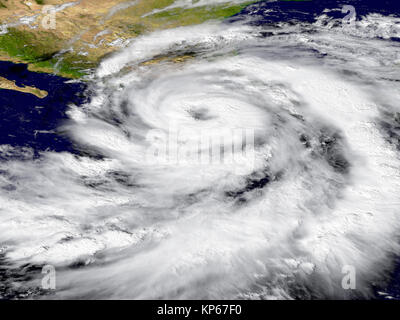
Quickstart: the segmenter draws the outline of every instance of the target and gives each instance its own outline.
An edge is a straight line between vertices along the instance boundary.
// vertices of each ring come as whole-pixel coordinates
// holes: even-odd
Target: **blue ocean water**
[[[303,22],[314,22],[316,17],[322,14],[325,9],[340,9],[345,5],[351,5],[355,7],[357,20],[370,13],[379,13],[385,15],[391,15],[400,16],[400,2],[392,0],[324,0],[321,1],[315,0],[293,1],[287,0],[285,1],[263,1],[247,7],[238,14],[232,21],[245,17],[251,16],[257,18],[252,23],[260,24],[264,24],[284,21]],[[346,16],[339,11],[328,12],[327,15],[336,18],[342,18]],[[267,12],[266,10],[273,10]]]
[[[0,61],[0,76],[4,77],[10,80],[14,80],[18,86],[32,86],[48,92],[48,97],[41,99],[29,93],[24,93],[12,90],[0,89],[0,145],[7,144],[13,146],[32,148],[36,155],[41,151],[47,150],[60,151],[74,151],[73,143],[56,130],[66,117],[65,111],[70,103],[81,104],[85,99],[83,93],[85,89],[85,84],[81,83],[67,83],[67,79],[58,76],[42,73],[30,72],[25,64],[15,64],[11,62]]]

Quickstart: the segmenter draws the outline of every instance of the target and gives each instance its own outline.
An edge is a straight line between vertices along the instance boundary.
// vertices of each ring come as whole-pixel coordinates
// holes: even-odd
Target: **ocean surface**
[[[32,86],[48,92],[48,96],[41,99],[29,93],[25,93],[13,90],[0,89],[0,144],[22,147],[27,147],[32,149],[37,156],[40,151],[48,150],[57,152],[66,151],[75,151],[71,141],[62,134],[57,128],[67,119],[65,112],[71,103],[79,105],[85,101],[84,90],[85,92],[85,84],[81,82],[72,82],[67,79],[54,75],[43,73],[38,73],[27,70],[27,65],[23,64],[15,64],[11,62],[0,61],[0,76],[16,82],[16,86]]]

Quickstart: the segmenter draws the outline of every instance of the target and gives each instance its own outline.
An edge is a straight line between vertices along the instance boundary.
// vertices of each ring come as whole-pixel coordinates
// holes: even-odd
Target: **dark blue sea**
[[[7,144],[13,146],[32,148],[36,156],[41,151],[50,150],[59,152],[62,151],[75,151],[72,143],[57,129],[66,118],[65,112],[69,104],[73,103],[79,105],[85,101],[84,93],[85,89],[85,84],[81,82],[70,83],[67,79],[54,75],[39,73],[28,71],[26,64],[15,64],[10,62],[0,61],[0,76],[15,81],[16,85],[20,86],[32,86],[48,92],[48,97],[41,99],[29,93],[24,93],[12,90],[0,89],[0,145]]]

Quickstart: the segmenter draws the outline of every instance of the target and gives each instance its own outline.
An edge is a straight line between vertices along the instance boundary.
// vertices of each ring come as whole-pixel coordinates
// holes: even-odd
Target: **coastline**
[[[0,140],[0,145],[10,145],[14,147],[22,147],[32,148],[35,154],[41,151],[48,150],[53,150],[58,152],[67,151],[74,152],[74,148],[71,142],[58,131],[59,125],[67,119],[66,112],[69,104],[80,104],[84,102],[85,98],[84,93],[86,86],[83,82],[75,82],[71,83],[69,79],[50,74],[29,71],[27,64],[15,64],[11,62],[0,61],[0,74],[18,87],[40,88],[42,91],[46,91],[47,95],[40,97],[31,93],[23,92],[12,90],[0,90],[0,115],[2,119],[0,123],[0,131],[2,134]]]

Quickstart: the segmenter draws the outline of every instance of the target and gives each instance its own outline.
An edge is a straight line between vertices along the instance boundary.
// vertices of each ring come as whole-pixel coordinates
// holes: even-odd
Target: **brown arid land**
[[[17,91],[27,93],[34,95],[39,98],[45,98],[48,94],[48,92],[29,86],[25,86],[19,87],[21,86],[16,85],[15,81],[12,81],[0,76],[0,89],[14,90]]]
[[[176,7],[169,7],[174,4],[176,0],[137,0],[133,1],[119,0],[87,0],[73,1],[51,0],[0,0],[0,60],[27,63],[30,71],[53,73],[69,78],[79,78],[97,66],[104,57],[121,48],[126,40],[157,30],[200,23],[212,19],[222,19],[236,14],[245,6],[255,1],[219,1],[217,5]],[[196,4],[199,0],[192,0],[191,4]],[[50,23],[53,16],[55,24]]]

